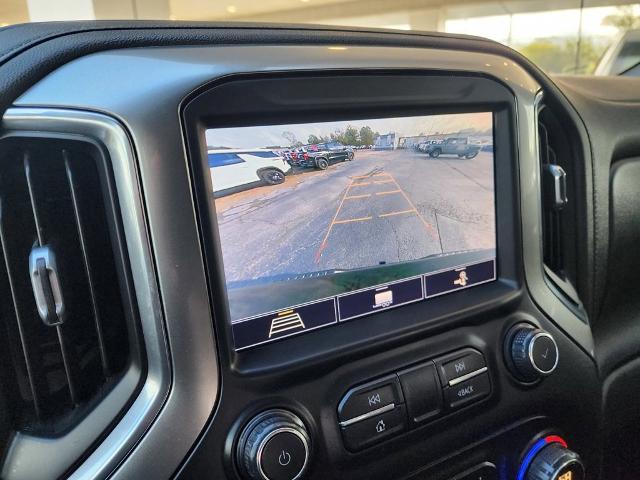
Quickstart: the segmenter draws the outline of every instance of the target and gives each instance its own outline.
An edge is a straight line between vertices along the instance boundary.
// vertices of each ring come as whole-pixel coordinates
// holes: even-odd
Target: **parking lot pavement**
[[[433,254],[470,249],[495,247],[493,176],[492,153],[482,152],[472,160],[442,156],[436,159],[409,151],[357,151],[354,161],[331,165],[327,171],[304,170],[289,176],[284,184],[273,186],[263,186],[217,199],[216,204],[227,282],[285,274],[295,275],[322,270],[342,270],[415,259]]]

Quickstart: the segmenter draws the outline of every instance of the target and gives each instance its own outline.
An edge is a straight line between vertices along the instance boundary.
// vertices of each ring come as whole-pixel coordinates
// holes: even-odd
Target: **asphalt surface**
[[[485,248],[495,248],[495,221],[492,153],[482,152],[474,159],[460,159],[454,156],[442,156],[436,159],[410,151],[398,150],[394,151],[357,151],[353,161],[334,164],[325,171],[306,169],[290,174],[282,185],[263,186],[215,199],[227,283],[278,275],[296,275],[325,270],[343,270],[416,259],[434,254]]]

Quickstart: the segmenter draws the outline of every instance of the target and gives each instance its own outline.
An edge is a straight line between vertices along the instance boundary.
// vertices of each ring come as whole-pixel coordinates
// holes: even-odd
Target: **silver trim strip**
[[[488,367],[485,366],[473,372],[471,372],[455,379],[449,381],[449,386],[452,387],[477,376],[488,371]]]
[[[392,403],[377,409],[361,415],[345,421],[339,422],[340,427],[345,427],[376,416],[393,410],[396,404]]]

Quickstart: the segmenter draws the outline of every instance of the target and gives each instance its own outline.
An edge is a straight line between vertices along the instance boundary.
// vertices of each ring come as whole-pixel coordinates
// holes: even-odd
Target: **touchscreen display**
[[[487,112],[211,129],[206,131],[209,164],[235,349],[239,350],[348,321],[495,280],[496,243],[493,132],[493,113]]]

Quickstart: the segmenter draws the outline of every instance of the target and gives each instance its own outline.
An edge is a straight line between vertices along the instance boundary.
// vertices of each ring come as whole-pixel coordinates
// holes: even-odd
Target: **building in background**
[[[383,135],[379,135],[375,140],[373,148],[375,150],[394,150],[396,147],[396,137],[395,133],[388,133]]]
[[[0,0],[0,26],[35,21],[129,19],[307,23],[460,33],[487,37],[517,49],[549,73],[593,73],[600,59],[609,45],[626,32],[640,28],[640,0],[513,0],[400,0],[393,2],[382,0],[198,0]]]

